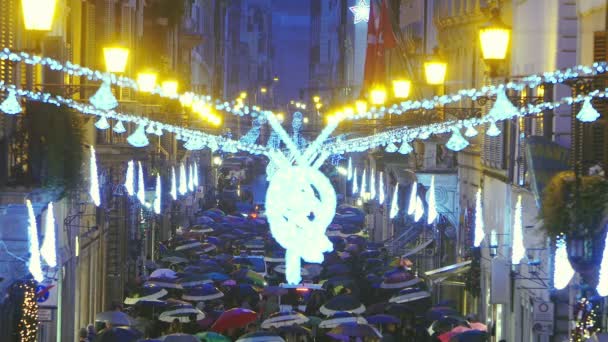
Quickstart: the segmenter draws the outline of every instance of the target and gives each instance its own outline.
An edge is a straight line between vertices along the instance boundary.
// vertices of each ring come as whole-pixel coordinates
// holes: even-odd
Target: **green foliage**
[[[591,236],[601,229],[600,224],[608,203],[608,182],[605,178],[598,176],[584,176],[579,178],[578,193],[576,177],[572,171],[567,171],[556,174],[544,190],[540,215],[544,222],[543,227],[550,236],[557,236],[563,233],[569,236]]]
[[[32,180],[41,186],[63,193],[75,191],[81,185],[83,160],[83,139],[82,118],[66,107],[62,107],[36,102],[28,102],[26,106],[25,126],[29,139],[28,145],[29,163]]]

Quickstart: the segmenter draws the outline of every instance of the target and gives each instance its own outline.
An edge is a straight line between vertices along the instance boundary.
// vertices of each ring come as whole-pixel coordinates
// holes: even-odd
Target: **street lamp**
[[[320,96],[316,95],[314,96],[313,97],[313,102],[315,103],[319,103],[320,99]]]
[[[26,30],[37,31],[51,31],[56,5],[56,0],[22,0],[21,4],[24,20]]]
[[[126,69],[127,62],[129,54],[129,49],[123,47],[117,46],[112,46],[110,47],[104,47],[103,50],[105,61],[107,71],[113,73],[124,73]]]
[[[510,39],[511,32],[511,28],[506,25],[500,18],[499,10],[495,8],[492,10],[490,19],[479,31],[479,36],[483,58],[490,69],[490,77],[496,77],[497,69],[498,64],[506,58],[507,51]]]
[[[355,107],[358,114],[363,114],[367,112],[367,102],[363,100],[357,100],[355,103]]]
[[[427,84],[432,85],[440,85],[444,84],[446,73],[447,67],[447,63],[441,59],[435,54],[428,60],[424,62],[424,67],[426,80]]]
[[[386,101],[386,92],[385,88],[380,86],[375,86],[370,92],[370,102],[374,105],[383,105]]]
[[[248,94],[246,93],[248,92],[243,91],[241,92],[240,93],[239,98],[243,100],[246,99]]]
[[[267,93],[267,88],[265,87],[261,87],[260,90],[261,93],[263,94]]]
[[[404,99],[408,97],[411,89],[411,81],[407,80],[397,79],[399,80],[393,80],[393,86],[394,96],[395,98]]]
[[[220,156],[217,156],[213,157],[213,164],[216,166],[220,166],[222,163],[222,158]]]
[[[166,80],[168,81],[163,81],[161,87],[162,87],[162,91],[165,96],[171,97],[175,97],[177,96],[178,88],[178,82],[174,80]]]
[[[153,92],[156,86],[156,82],[157,76],[155,73],[151,72],[141,72],[138,74],[137,81],[139,88],[139,90],[145,92]]]

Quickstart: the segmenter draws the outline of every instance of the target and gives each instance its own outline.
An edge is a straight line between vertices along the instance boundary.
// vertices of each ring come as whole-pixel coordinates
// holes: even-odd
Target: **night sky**
[[[287,0],[273,0],[273,36],[275,51],[275,68],[274,72],[279,76],[280,80],[275,89],[275,95],[279,105],[288,103],[291,100],[295,100],[299,99],[299,92],[301,88],[306,88],[307,86],[309,68],[310,10],[310,4],[309,0],[285,1]]]

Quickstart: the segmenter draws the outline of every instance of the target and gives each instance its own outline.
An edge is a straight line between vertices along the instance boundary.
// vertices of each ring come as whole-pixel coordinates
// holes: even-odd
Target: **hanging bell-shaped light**
[[[10,90],[6,98],[0,105],[0,111],[4,112],[6,114],[10,115],[14,115],[18,114],[22,112],[22,108],[16,95],[15,91],[11,90]]]
[[[469,125],[466,130],[464,135],[467,137],[471,138],[476,136],[478,135],[478,131],[472,126],[474,125]]]
[[[401,154],[406,155],[410,153],[414,150],[412,146],[405,140],[404,139],[398,151]]]
[[[398,151],[398,149],[396,145],[392,142],[391,142],[386,146],[385,151],[389,153],[394,153]]]
[[[145,129],[146,127],[145,123],[140,123],[135,131],[135,132],[128,137],[127,140],[132,146],[137,147],[144,147],[148,145],[149,141],[145,133]]]
[[[512,103],[507,96],[505,90],[503,89],[498,91],[495,103],[488,113],[488,115],[498,120],[508,119],[518,115],[520,111]]]
[[[591,99],[590,97],[586,97],[584,101],[580,111],[579,112],[576,116],[577,119],[582,122],[593,122],[599,118],[600,116],[599,112],[592,106]]]
[[[451,150],[457,152],[462,150],[467,147],[469,143],[461,134],[459,129],[455,128],[454,127],[452,135],[446,144],[446,147]]]
[[[98,129],[103,130],[110,128],[110,124],[109,124],[105,115],[101,115],[100,119],[93,125]]]
[[[108,111],[113,109],[118,106],[118,102],[112,92],[110,82],[104,81],[98,90],[94,95],[89,98],[89,102],[97,108],[101,110],[105,110]]]
[[[487,135],[491,137],[495,137],[501,134],[501,132],[499,128],[497,126],[495,121],[492,121],[490,124],[489,128],[486,131],[486,135]]]
[[[123,124],[122,121],[118,121],[114,126],[113,131],[118,134],[122,134],[122,133],[126,132],[126,129]]]

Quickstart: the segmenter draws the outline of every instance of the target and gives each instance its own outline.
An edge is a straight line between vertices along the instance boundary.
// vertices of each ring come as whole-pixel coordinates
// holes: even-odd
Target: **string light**
[[[140,161],[138,161],[138,182],[137,197],[141,204],[145,205],[146,201],[145,200],[145,186],[144,182],[143,169],[142,165]]]
[[[38,324],[38,306],[36,298],[36,285],[29,281],[18,285],[19,289],[23,291],[23,301],[21,307],[21,317],[17,325],[17,329],[19,334],[19,342],[32,342],[37,340]]]
[[[438,214],[436,207],[435,188],[435,177],[433,174],[431,178],[431,183],[429,189],[429,198],[428,203],[429,207],[427,217],[427,222],[428,224],[432,224],[435,220],[437,218]]]
[[[519,264],[525,255],[525,247],[523,242],[524,238],[522,228],[522,196],[518,195],[517,201],[515,209],[514,218],[512,250],[512,264]]]
[[[57,267],[56,250],[56,244],[55,221],[53,209],[53,204],[54,203],[50,202],[47,208],[45,222],[45,233],[44,240],[42,246],[40,250],[41,255],[46,262],[49,267]]]
[[[172,165],[171,186],[170,194],[173,199],[173,200],[177,200],[177,191],[176,176],[175,167],[173,166]]]
[[[347,174],[347,180],[350,181],[352,180],[353,176],[352,158],[353,157],[349,157],[348,161]]]
[[[415,213],[416,208],[417,190],[417,182],[412,183],[412,188],[410,194],[410,198],[409,200],[407,214],[410,215],[414,215]]]
[[[14,115],[18,114],[22,112],[22,108],[17,98],[15,91],[9,91],[7,96],[5,100],[0,104],[0,111],[4,112],[6,114],[10,115]]]
[[[353,178],[352,191],[352,195],[354,195],[358,193],[359,192],[358,187],[357,181],[358,183],[357,176],[357,169],[355,166],[353,173]]]
[[[567,287],[575,272],[572,267],[568,258],[568,254],[567,250],[565,237],[561,236],[556,239],[556,249],[554,263],[553,284],[555,289],[561,290]]]
[[[373,168],[372,168],[370,172],[370,199],[373,200],[376,198],[376,175]]]
[[[28,213],[28,239],[29,251],[30,257],[28,263],[28,269],[29,271],[37,282],[42,282],[44,278],[41,265],[38,234],[35,214],[30,200],[26,200],[26,205]]]
[[[398,191],[399,185],[398,182],[395,186],[395,188],[392,199],[390,212],[389,215],[390,219],[394,219],[397,215],[399,211],[398,202]]]
[[[599,274],[599,280],[598,284],[596,288],[597,291],[600,296],[604,297],[608,296],[608,238],[608,234],[606,234],[605,242]]]
[[[154,211],[157,215],[161,213],[161,181],[160,174],[157,174],[156,181],[155,197],[154,200],[153,205]]]
[[[100,196],[98,178],[98,174],[96,158],[96,153],[94,147],[90,145],[90,186],[89,193],[93,202],[96,206],[100,206],[101,203]]]
[[[128,162],[128,164],[125,178],[125,182],[124,185],[127,192],[129,196],[133,196],[135,192],[134,189],[134,164],[133,160],[132,160]]]
[[[185,167],[183,163],[181,163],[180,168],[179,188],[178,189],[180,195],[185,195],[187,192],[187,179]]]
[[[363,171],[361,179],[361,183],[360,196],[363,197],[367,192],[367,185],[366,180],[367,182],[366,172],[366,168],[364,168]]]
[[[383,204],[385,200],[385,196],[384,181],[383,172],[380,172],[379,181],[379,204],[381,205]]]
[[[474,242],[474,247],[478,248],[485,237],[484,227],[483,220],[483,214],[481,200],[481,188],[479,188],[476,194],[475,218]]]

